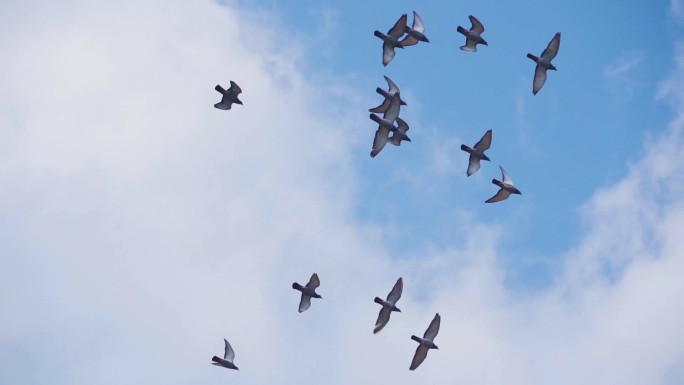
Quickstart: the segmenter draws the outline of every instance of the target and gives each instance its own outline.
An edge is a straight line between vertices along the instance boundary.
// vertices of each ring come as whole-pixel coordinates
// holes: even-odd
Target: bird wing
[[[235,353],[228,341],[224,339],[225,344],[224,359],[228,361],[233,362],[235,355]]]
[[[311,297],[305,294],[302,294],[298,310],[299,314],[305,311],[310,307],[311,303]]]
[[[469,157],[469,164],[467,170],[467,176],[470,176],[476,172],[480,169],[480,159],[476,157],[471,154]]]
[[[541,57],[550,62],[557,54],[559,49],[561,33],[557,32],[547,46],[547,48],[542,52]]]
[[[441,318],[439,314],[437,313],[431,322],[429,326],[425,332],[423,338],[426,339],[433,341],[436,336],[439,330],[440,326],[440,322]]]
[[[385,113],[389,108],[391,104],[392,98],[390,97],[386,97],[380,105],[374,108],[370,109],[369,108],[369,112],[378,113]]]
[[[402,36],[405,32],[407,21],[407,14],[403,14],[398,20],[393,27],[389,30],[387,34],[397,39]]]
[[[494,195],[494,196],[485,201],[485,203],[492,203],[501,201],[507,199],[510,195],[510,193],[506,190],[502,188]]]
[[[475,145],[474,148],[479,151],[483,152],[490,148],[492,139],[492,131],[490,128],[483,136]]]
[[[306,286],[307,287],[313,289],[315,289],[319,287],[320,285],[320,281],[318,276],[317,273],[314,273],[311,277],[309,281]]]
[[[419,32],[423,33],[425,29],[422,20],[418,14],[414,11],[413,12],[413,16],[414,16],[413,20],[412,29]]]
[[[389,77],[385,76],[384,77],[389,87],[388,92],[390,94],[392,94],[400,92],[399,88],[397,86]]]
[[[409,34],[404,38],[405,39],[400,40],[400,44],[405,47],[407,46],[411,46],[416,45],[419,41],[419,40]]]
[[[396,95],[393,95],[391,103],[389,109],[384,113],[383,118],[388,120],[395,121],[399,115],[400,107],[400,98],[399,94],[394,94]]]
[[[397,123],[397,130],[405,134],[409,129],[409,127],[407,123],[402,119],[399,117],[398,117],[395,119]]]
[[[461,50],[471,52],[477,52],[477,43],[473,40],[469,38],[466,38],[466,43],[465,45],[460,47]]]
[[[374,138],[372,150],[370,155],[374,158],[384,147],[388,140],[389,130],[381,126],[379,126],[375,134],[375,138]]]
[[[544,84],[547,78],[547,71],[545,68],[538,64],[535,69],[535,72],[533,82],[533,94],[536,95],[542,87]]]
[[[230,85],[229,91],[230,91],[235,95],[242,93],[242,91],[240,87],[233,81],[230,81],[231,87]]]
[[[415,370],[425,359],[427,355],[429,349],[428,348],[423,346],[424,345],[419,345],[417,348],[412,361],[411,363],[410,370]]]
[[[512,180],[503,168],[502,166],[499,166],[502,173],[502,181],[504,184],[513,185],[513,181]]]
[[[480,34],[485,30],[483,25],[482,24],[478,19],[471,15],[469,15],[469,18],[472,24],[470,31]]]
[[[385,42],[383,44],[383,65],[386,66],[392,61],[395,56],[395,52],[394,47],[389,44]]]
[[[384,306],[383,306],[379,313],[375,326],[373,333],[377,333],[383,329],[389,321],[390,317],[391,311],[390,309]]]
[[[390,293],[388,294],[387,299],[388,302],[392,302],[394,305],[399,300],[402,294],[403,288],[403,279],[401,276],[396,282],[392,289]]]

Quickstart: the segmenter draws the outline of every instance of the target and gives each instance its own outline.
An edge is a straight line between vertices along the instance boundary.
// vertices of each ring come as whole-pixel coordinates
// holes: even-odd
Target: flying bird
[[[515,194],[522,195],[520,191],[515,187],[514,188],[513,182],[503,168],[499,166],[501,170],[502,174],[502,182],[495,179],[492,180],[492,183],[500,187],[500,190],[492,197],[488,199],[485,203],[489,203],[498,202],[507,199],[511,194]]]
[[[398,93],[392,97],[392,102],[387,110],[383,115],[383,119],[374,114],[370,114],[371,119],[380,125],[376,131],[373,143],[373,147],[370,156],[373,158],[383,149],[388,140],[390,131],[396,131],[396,127],[394,125],[394,121],[398,118],[400,107],[400,97]]]
[[[401,276],[397,281],[388,295],[386,302],[379,297],[375,297],[374,301],[382,306],[377,319],[373,333],[377,333],[382,330],[389,321],[390,317],[392,311],[401,312],[401,310],[396,306],[396,302],[401,298],[403,287],[403,280]]]
[[[402,40],[400,42],[402,46],[411,46],[416,44],[420,41],[424,42],[429,43],[429,39],[424,35],[424,25],[419,15],[413,10],[413,15],[414,17],[412,27],[405,26],[405,31],[408,35]]]
[[[392,136],[388,138],[388,142],[396,146],[400,146],[401,141],[406,141],[411,142],[411,140],[406,133],[409,129],[408,124],[401,118],[397,117],[396,119],[397,125],[396,129],[392,131]]]
[[[472,25],[470,30],[466,30],[466,29],[460,26],[457,27],[457,31],[462,34],[466,37],[466,44],[460,47],[461,50],[471,52],[477,52],[477,44],[480,44],[488,46],[488,44],[481,36],[485,29],[481,22],[478,19],[471,15],[468,15]]]
[[[425,359],[430,348],[431,349],[440,349],[434,343],[433,341],[439,331],[441,319],[439,313],[437,313],[424,334],[422,339],[412,334],[411,339],[419,343],[413,358],[410,368],[410,370],[415,370]]]
[[[228,341],[224,338],[225,346],[224,358],[222,359],[216,356],[212,356],[212,365],[219,366],[231,369],[239,370],[237,366],[235,366],[233,362],[235,354],[231,346]]]
[[[238,99],[238,95],[242,92],[241,88],[234,82],[230,80],[230,88],[227,90],[223,89],[220,85],[215,85],[215,90],[222,94],[222,98],[221,102],[214,104],[214,108],[225,110],[230,110],[232,103],[236,103],[242,105],[243,103]]]
[[[292,288],[297,290],[301,292],[301,298],[298,310],[300,314],[301,313],[307,310],[310,306],[312,297],[317,298],[323,298],[319,295],[314,290],[320,286],[320,281],[318,276],[315,272],[311,277],[309,281],[305,287],[297,283],[296,282],[292,284]]]
[[[534,61],[538,65],[536,65],[533,83],[533,94],[536,95],[544,84],[547,78],[547,70],[557,70],[555,66],[551,64],[551,60],[555,58],[558,52],[560,43],[561,33],[557,32],[539,58],[529,53],[528,52],[527,57]]]
[[[383,65],[386,66],[395,56],[394,48],[404,48],[399,39],[405,32],[407,20],[407,14],[403,14],[398,20],[392,28],[388,31],[387,36],[379,31],[374,31],[374,35],[382,39],[383,41]]]
[[[392,100],[392,98],[395,94],[399,94],[400,90],[392,80],[386,76],[383,76],[388,84],[389,89],[386,91],[380,88],[376,88],[376,92],[381,95],[385,98],[382,104],[377,107],[373,108],[368,111],[372,112],[377,113],[382,113],[386,112],[390,105]],[[400,99],[400,105],[407,105],[404,101]]]
[[[490,128],[483,136],[475,145],[474,148],[469,147],[463,144],[459,147],[464,151],[470,154],[469,159],[469,164],[467,170],[467,176],[470,176],[476,172],[480,169],[480,160],[490,161],[489,157],[484,154],[485,151],[490,148],[492,139],[492,131]]]

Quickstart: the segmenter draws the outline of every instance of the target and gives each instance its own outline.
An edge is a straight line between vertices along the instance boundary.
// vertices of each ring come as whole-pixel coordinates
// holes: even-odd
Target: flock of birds
[[[401,99],[399,87],[388,77],[384,76],[388,86],[387,91],[377,87],[376,92],[385,98],[378,107],[370,109],[370,119],[378,124],[370,156],[373,158],[379,154],[388,142],[399,147],[402,141],[412,142],[407,134],[409,127],[407,123],[399,117],[400,106],[407,104]],[[429,43],[429,39],[424,35],[425,27],[419,15],[414,10],[412,27],[407,26],[407,14],[403,14],[386,35],[376,30],[373,34],[383,40],[382,51],[382,62],[385,67],[394,59],[396,48],[402,49],[422,42]],[[527,57],[534,61],[536,65],[533,82],[533,95],[537,94],[547,80],[547,70],[557,70],[551,63],[557,54],[560,43],[560,33],[556,33],[545,49],[539,57],[528,53]],[[424,361],[430,349],[438,349],[434,340],[439,331],[441,318],[437,312],[421,339],[413,334],[410,338],[419,344],[416,350],[409,369],[414,370]],[[400,276],[385,300],[375,296],[374,301],[382,306],[373,331],[374,334],[382,330],[388,323],[392,312],[402,312],[396,305],[402,294],[404,280]],[[484,152],[490,148],[492,140],[492,131],[490,128],[472,148],[464,144],[459,148],[469,154],[469,161],[466,173],[468,177],[480,170],[480,160],[491,161]],[[458,25],[457,31],[465,36],[467,42],[459,49],[469,52],[477,52],[477,44],[489,46],[481,35],[485,30],[483,25],[475,16],[469,15],[472,27],[468,30]],[[291,287],[301,292],[301,296],[298,310],[300,314],[310,308],[312,298],[323,298],[315,291],[321,284],[318,276],[315,272],[305,286],[295,282]],[[499,165],[502,175],[502,180],[493,179],[492,183],[500,187],[499,191],[484,203],[498,202],[506,199],[512,194],[522,195],[504,169]],[[227,90],[217,84],[215,90],[222,94],[222,100],[213,107],[224,110],[230,110],[233,103],[243,105],[237,96],[243,91],[234,81],[230,81],[230,86]],[[238,370],[234,362],[235,353],[229,342],[224,338],[225,351],[223,359],[217,356],[212,356],[212,365]],[[382,118],[377,115],[383,113]]]

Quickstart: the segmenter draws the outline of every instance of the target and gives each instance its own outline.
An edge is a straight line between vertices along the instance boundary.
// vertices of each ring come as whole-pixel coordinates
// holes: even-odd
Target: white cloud
[[[354,156],[367,156],[367,137],[359,151],[355,128],[366,121],[365,106],[340,84],[317,84],[297,68],[303,51],[279,45],[277,21],[245,9],[206,2],[129,1],[92,4],[74,1],[63,4],[17,4],[0,12],[3,27],[17,39],[0,41],[0,48],[12,58],[1,77],[0,112],[0,236],[3,246],[0,295],[0,383],[26,384],[219,383],[234,381],[245,384],[323,382],[333,384],[364,382],[487,384],[680,384],[683,376],[684,259],[678,233],[684,224],[682,168],[684,104],[675,104],[679,116],[663,136],[648,144],[645,158],[633,165],[624,180],[597,193],[582,209],[588,235],[564,257],[567,263],[551,287],[529,297],[505,288],[506,271],[499,264],[498,240],[506,225],[455,228],[467,239],[462,247],[433,250],[406,260],[391,260],[382,241],[388,229],[356,223],[349,213],[355,206]],[[378,308],[371,298],[385,295],[399,274],[406,279],[402,310],[376,337],[371,332]],[[407,337],[422,333],[436,311],[444,316],[438,346],[417,372],[407,371],[416,344]],[[297,313],[298,294],[288,286],[295,280],[303,284],[314,270],[321,276],[323,298],[302,315]],[[219,96],[212,87],[233,80],[242,86],[244,105],[227,112],[212,109]],[[239,373],[210,367],[208,358],[221,352],[223,336],[234,344]],[[684,72],[680,67],[662,89],[673,100],[682,100],[680,88],[671,86]],[[345,107],[334,111],[327,107],[330,97],[348,100]]]

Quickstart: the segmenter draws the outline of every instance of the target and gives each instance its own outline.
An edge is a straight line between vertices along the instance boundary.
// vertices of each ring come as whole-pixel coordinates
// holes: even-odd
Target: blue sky
[[[377,383],[679,385],[684,377],[684,251],[680,240],[684,219],[684,46],[681,39],[684,5],[678,0],[667,2],[424,2],[419,8],[411,1],[331,2],[132,0],[96,3],[84,0],[0,3],[0,48],[5,54],[0,113],[0,384],[224,384]],[[408,105],[401,110],[413,142],[385,148],[374,160],[369,157],[375,127],[367,112],[381,101],[374,88],[386,87],[383,74],[397,82]],[[381,63],[381,44],[372,31],[389,29],[402,13],[420,13],[431,42],[403,49],[385,69]],[[557,31],[562,33],[561,48],[544,88],[534,97],[531,90],[534,65],[524,54],[539,54]],[[416,345],[408,336],[421,333],[437,311],[443,319],[435,350],[415,373],[407,371]],[[381,334],[371,334],[379,308],[371,299],[385,295],[400,275],[405,280],[400,309]],[[458,146],[474,144],[488,128],[494,130],[490,158],[474,176],[466,177],[467,156]],[[464,42],[455,27],[468,26],[469,13],[482,20],[488,45],[472,55],[457,49]],[[321,299],[300,315],[292,282],[304,283],[314,271],[321,277]],[[234,80],[242,87],[244,105],[223,112],[212,107],[220,98],[212,87]],[[496,204],[484,203],[495,191],[501,163],[524,194]],[[210,367],[209,358],[221,352],[224,337],[234,346],[239,373]]]

